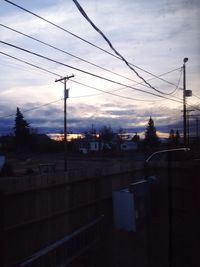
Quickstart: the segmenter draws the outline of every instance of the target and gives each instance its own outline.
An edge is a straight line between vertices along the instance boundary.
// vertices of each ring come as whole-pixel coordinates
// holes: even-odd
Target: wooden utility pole
[[[198,114],[192,115],[194,114],[190,115],[190,117],[193,117],[191,118],[196,119],[196,137],[198,141],[199,135],[199,120],[200,114]]]
[[[184,58],[183,63],[184,61],[183,68],[183,130],[184,146],[188,145],[187,144],[187,127],[186,112],[186,71],[185,64],[188,60],[188,58]]]
[[[69,97],[68,92],[69,91],[66,87],[66,84],[69,79],[74,77],[73,73],[71,76],[66,76],[59,79],[56,79],[55,82],[59,82],[60,80],[60,82],[64,81],[64,172],[67,172],[68,168],[67,163],[67,98]]]
[[[187,114],[187,144],[189,147],[190,143],[190,120],[189,119],[191,115],[188,113],[196,110],[188,110],[188,108],[186,112]]]

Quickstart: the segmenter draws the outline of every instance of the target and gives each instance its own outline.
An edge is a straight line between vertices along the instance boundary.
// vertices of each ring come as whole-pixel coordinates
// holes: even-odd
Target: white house
[[[121,151],[134,151],[138,149],[138,144],[132,141],[124,141],[120,146]]]
[[[79,147],[79,151],[83,153],[84,154],[86,154],[90,152],[98,152],[100,149],[100,144],[98,140],[95,136],[86,136],[85,138],[81,139],[78,141]]]

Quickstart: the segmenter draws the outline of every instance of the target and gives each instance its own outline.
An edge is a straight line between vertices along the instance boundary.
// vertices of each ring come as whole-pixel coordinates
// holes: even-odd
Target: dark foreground
[[[200,250],[200,201],[199,193],[200,187],[200,166],[198,164],[185,168],[183,166],[169,173],[169,170],[160,169],[160,172],[157,174],[160,179],[156,189],[153,192],[153,199],[151,198],[153,204],[150,216],[147,216],[143,222],[138,224],[136,232],[122,230],[116,229],[113,219],[110,216],[110,224],[107,229],[101,237],[100,241],[90,250],[86,253],[77,261],[73,263],[72,267],[82,267],[86,266],[91,267],[109,266],[118,267],[181,267],[196,267],[200,266],[199,252]]]
[[[0,209],[1,213],[0,222],[0,266],[7,267],[62,267],[66,266],[77,267],[113,266],[119,267],[123,266],[132,267],[194,267],[199,266],[198,254],[200,250],[200,232],[199,228],[200,222],[200,168],[199,163],[185,166],[181,165],[171,169],[160,166],[156,173],[156,179],[152,179],[153,183],[147,183],[148,177],[144,177],[140,164],[120,160],[114,163],[109,161],[95,162],[95,168],[83,167],[79,169],[70,169],[65,175],[61,172],[46,173],[46,172],[0,179]],[[129,183],[138,183],[142,176],[148,185],[145,190],[130,192],[135,203],[134,210],[136,225],[136,232],[119,229],[116,225],[113,207],[113,192],[120,192],[125,188],[132,188]],[[127,222],[130,213],[124,213],[120,218],[122,222]],[[128,203],[122,204],[122,211],[127,209]]]

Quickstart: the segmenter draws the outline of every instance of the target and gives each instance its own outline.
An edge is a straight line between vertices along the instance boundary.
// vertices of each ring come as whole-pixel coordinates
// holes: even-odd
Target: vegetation
[[[26,148],[30,141],[30,127],[29,123],[25,120],[23,115],[18,107],[17,107],[14,130],[15,138],[16,147],[19,149]]]
[[[104,142],[109,142],[113,139],[114,135],[114,133],[111,127],[109,126],[104,126],[100,129],[99,136],[100,140]]]
[[[168,142],[170,146],[175,146],[175,147],[179,145],[180,143],[180,135],[178,130],[177,129],[176,134],[173,129],[171,129],[169,135],[169,137]]]
[[[144,144],[145,144],[145,146],[152,148],[156,146],[158,146],[159,142],[159,139],[156,132],[156,127],[154,126],[154,122],[152,118],[150,117],[147,128],[146,128]]]
[[[30,127],[30,125],[25,119],[22,113],[18,107],[17,108],[14,124],[13,131],[14,129],[14,135],[1,136],[0,138],[1,142],[1,150],[4,152],[15,152],[19,153],[30,152],[58,152],[63,151],[63,142],[57,142],[49,138],[47,135],[38,133],[37,129],[34,129]]]

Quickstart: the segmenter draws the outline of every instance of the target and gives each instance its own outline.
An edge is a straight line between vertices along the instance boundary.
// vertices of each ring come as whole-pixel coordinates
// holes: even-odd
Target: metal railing
[[[28,267],[35,266],[33,267],[42,266],[50,266],[53,262],[53,266],[61,267],[62,266],[68,266],[72,261],[76,259],[93,245],[95,244],[100,237],[103,230],[102,222],[103,218],[103,215],[97,219],[93,221],[88,224],[83,226],[72,233],[50,245],[33,254],[30,258],[19,264],[19,267]]]

